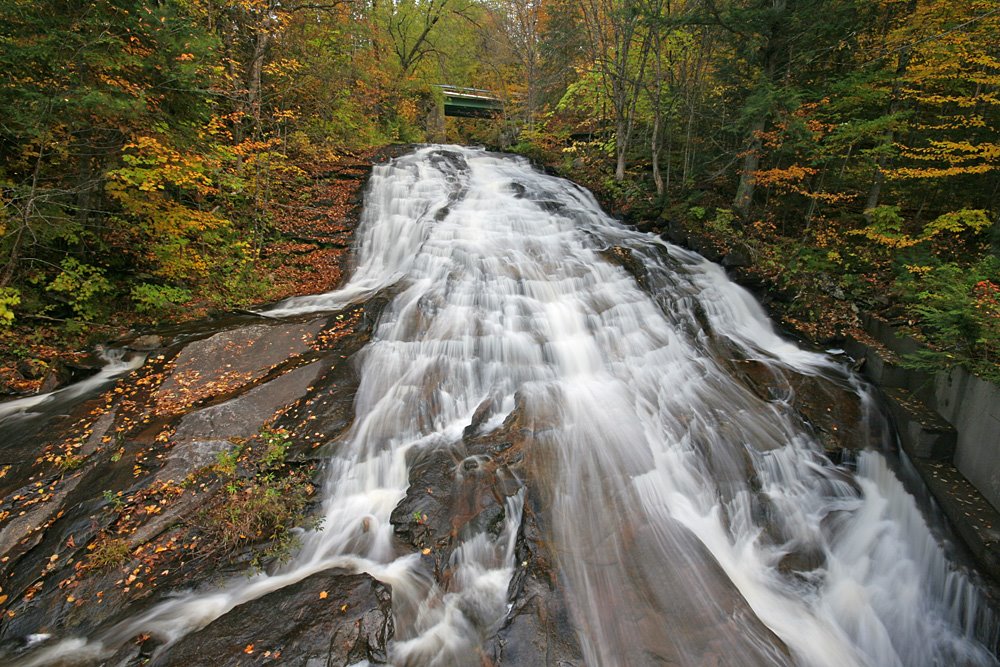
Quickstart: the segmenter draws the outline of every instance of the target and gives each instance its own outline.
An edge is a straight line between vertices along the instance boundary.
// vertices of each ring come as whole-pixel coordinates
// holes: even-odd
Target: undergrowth
[[[315,490],[311,483],[311,470],[287,461],[285,457],[292,440],[286,430],[266,427],[256,437],[218,454],[216,463],[208,472],[220,482],[220,491],[198,515],[196,524],[205,537],[201,544],[206,554],[221,560],[232,560],[245,556],[247,548],[251,550],[251,562],[259,568],[274,560],[282,561],[290,555],[297,544],[292,529],[296,527],[315,528],[308,518],[306,509]]]

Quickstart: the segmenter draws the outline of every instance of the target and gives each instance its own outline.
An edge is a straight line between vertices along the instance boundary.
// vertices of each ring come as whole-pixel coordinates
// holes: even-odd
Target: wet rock
[[[72,361],[63,362],[71,376],[70,382],[76,382],[87,378],[99,372],[104,367],[104,362],[100,359],[92,355],[88,355]]]
[[[784,574],[801,575],[812,572],[824,566],[826,562],[826,557],[822,550],[817,546],[811,545],[805,548],[796,550],[788,553],[782,557],[777,566],[779,571]]]
[[[684,243],[688,247],[696,251],[710,261],[719,263],[723,256],[716,241],[708,235],[690,230],[688,230],[688,234]]]
[[[37,393],[46,393],[51,392],[72,382],[74,378],[72,372],[65,363],[57,359],[47,365],[43,378]]]
[[[24,393],[22,387],[25,382],[25,378],[14,368],[5,368],[0,370],[0,395],[7,396],[15,396]]]
[[[410,485],[404,498],[393,511],[390,518],[397,536],[418,549],[433,545],[441,549],[446,548],[451,534],[451,523],[449,513],[456,460],[457,456],[445,448],[432,451],[418,453],[410,465],[409,481]]]
[[[352,574],[334,570],[313,575],[300,582],[241,605],[204,628],[185,637],[156,657],[150,664],[155,667],[202,665],[229,667],[257,664],[269,658],[276,664],[307,666],[349,665],[366,660],[373,664],[386,664],[388,644],[394,633],[390,589],[366,574]]]
[[[860,396],[847,384],[845,379],[826,377],[820,375],[806,376],[755,360],[735,360],[736,373],[750,389],[761,398],[780,406],[787,403],[812,429],[814,434],[828,453],[838,455],[843,450],[860,450],[873,443],[871,436],[868,432]]]
[[[452,535],[464,541],[484,532],[496,538],[503,529],[506,512],[504,504],[505,498],[515,495],[520,489],[520,485],[508,469],[486,455],[470,456],[461,463],[457,472],[452,494],[451,512],[452,520]]]
[[[765,306],[774,299],[767,290],[773,289],[770,285],[766,283],[761,274],[754,271],[752,266],[731,265],[727,267],[728,273],[733,280],[753,292],[758,300]]]
[[[322,368],[319,361],[278,376],[273,380],[255,387],[241,396],[226,402],[190,413],[182,419],[173,437],[175,444],[164,467],[158,475],[158,479],[180,481],[199,468],[212,464],[220,453],[232,447],[234,441],[251,437],[278,411],[303,396]]]
[[[648,289],[648,274],[645,266],[632,250],[619,246],[614,246],[609,249],[600,253],[606,260],[623,268],[634,277],[641,288]]]
[[[49,371],[49,365],[43,361],[38,359],[26,359],[19,361],[16,365],[16,370],[24,379],[35,380],[40,379],[46,376]]]
[[[160,480],[178,482],[184,480],[188,475],[197,470],[215,463],[221,453],[233,448],[234,444],[231,440],[211,439],[203,440],[190,440],[178,442],[170,452],[166,465],[159,472],[157,476]]]
[[[22,514],[6,522],[0,530],[0,556],[8,556],[20,542],[19,552],[27,551],[38,543],[42,539],[43,533],[41,529],[47,522],[60,509],[60,505],[69,493],[80,483],[82,476],[77,474],[64,481],[47,502],[37,504]],[[21,494],[31,494],[37,490],[32,487],[26,487],[21,490]]]
[[[492,658],[497,665],[516,667],[554,666],[565,667],[581,666],[585,664],[562,586],[555,571],[545,538],[538,525],[535,513],[529,507],[525,511],[516,547],[516,564],[510,587],[510,610],[489,648]]]
[[[547,586],[535,578],[529,578],[521,589],[504,625],[498,633],[492,648],[492,657],[497,665],[516,667],[557,666],[561,667],[580,666],[585,664],[576,637],[576,633],[559,589]]]
[[[392,512],[391,521],[398,536],[418,548],[433,545],[446,551],[456,543],[481,533],[498,534],[505,518],[504,500],[518,492],[522,486],[505,464],[485,454],[477,454],[462,458],[460,450],[439,449],[419,454],[411,464],[407,495]]]
[[[126,345],[126,349],[141,352],[149,352],[163,347],[163,341],[160,336],[151,334],[136,337]]]
[[[643,219],[636,222],[635,227],[637,231],[645,233],[656,233],[661,230],[661,226],[658,221],[647,219]]]
[[[687,232],[679,221],[675,220],[671,220],[667,222],[664,232],[662,234],[662,238],[674,244],[682,245],[686,243],[687,237]]]
[[[634,602],[622,610],[634,623],[633,644],[628,646],[628,658],[622,664],[691,664],[691,656],[699,656],[701,664],[738,667],[793,665],[786,644],[760,621],[739,591],[708,551],[693,534],[678,524],[666,524],[653,529],[648,526],[637,526],[624,556],[632,574],[628,592],[616,592],[620,599]],[[649,558],[650,554],[659,554],[660,558]],[[670,633],[664,633],[661,628],[670,628]]]
[[[308,350],[316,334],[325,326],[322,318],[307,323],[270,325],[256,324],[221,332],[187,345],[175,358],[173,371],[160,387],[155,398],[161,406],[189,405],[205,398],[244,386],[262,378],[274,367]]]
[[[114,408],[105,412],[95,421],[91,427],[91,432],[85,441],[79,453],[83,456],[89,456],[98,450],[103,440],[109,433],[114,424],[118,408]]]
[[[731,249],[722,259],[722,265],[728,268],[741,267],[747,267],[752,264],[752,260],[750,248],[746,245],[741,243]]]

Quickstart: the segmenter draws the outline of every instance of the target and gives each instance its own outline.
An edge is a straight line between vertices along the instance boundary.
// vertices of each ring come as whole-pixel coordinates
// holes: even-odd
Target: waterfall
[[[366,572],[392,586],[397,631],[390,659],[398,665],[480,665],[476,650],[505,620],[511,579],[517,570],[515,546],[529,489],[545,514],[558,574],[585,661],[592,665],[693,664],[850,666],[997,664],[983,644],[996,632],[974,581],[949,559],[882,454],[890,439],[864,385],[840,364],[779,337],[758,304],[717,266],[688,251],[627,228],[604,214],[590,193],[570,182],[542,174],[521,159],[467,148],[430,145],[374,169],[357,235],[352,278],[333,293],[290,299],[267,311],[276,318],[334,311],[381,294],[391,297],[361,355],[353,427],[335,443],[326,467],[321,530],[303,532],[301,550],[276,572],[234,579],[214,590],[172,598],[92,638],[70,639],[30,655],[23,664],[43,665],[57,657],[93,660],[142,631],[171,642],[251,600],[334,566]],[[434,581],[416,553],[397,553],[390,517],[409,487],[408,462],[417,453],[456,446],[470,427],[481,435],[499,427],[515,413],[524,430],[526,459],[497,531],[463,535],[452,553],[449,586]],[[790,377],[817,378],[855,397],[868,423],[858,431],[857,456],[836,464],[791,405]],[[733,359],[762,368],[780,389],[765,397],[734,376]]]

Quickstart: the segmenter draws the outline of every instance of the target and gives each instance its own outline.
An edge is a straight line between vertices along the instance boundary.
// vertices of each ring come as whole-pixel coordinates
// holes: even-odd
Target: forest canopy
[[[101,322],[155,320],[193,302],[225,308],[256,302],[268,294],[261,250],[280,233],[274,225],[275,205],[292,196],[315,164],[387,144],[430,141],[479,143],[528,155],[591,187],[610,205],[636,219],[675,220],[743,250],[764,277],[793,293],[787,319],[824,339],[855,327],[859,310],[879,310],[929,343],[923,362],[934,365],[959,363],[995,379],[1000,348],[1000,8],[994,0],[216,0],[131,1],[5,0],[0,12],[0,330],[59,321],[62,332],[89,332]],[[445,118],[438,83],[486,89],[503,99],[505,112],[490,121]]]

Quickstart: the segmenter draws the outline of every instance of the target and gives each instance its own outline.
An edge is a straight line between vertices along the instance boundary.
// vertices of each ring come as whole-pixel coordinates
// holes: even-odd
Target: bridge
[[[444,116],[479,118],[490,118],[501,114],[503,110],[503,102],[491,92],[486,90],[439,84],[435,86],[444,94]]]

